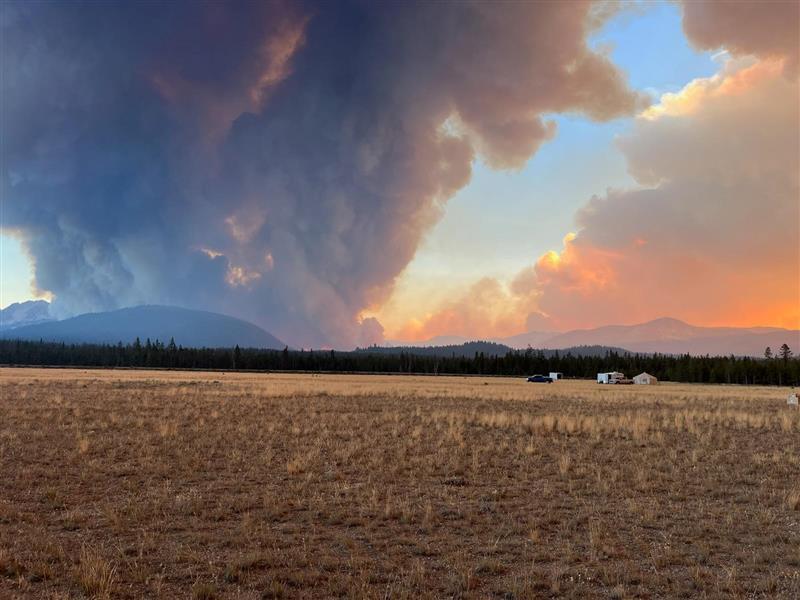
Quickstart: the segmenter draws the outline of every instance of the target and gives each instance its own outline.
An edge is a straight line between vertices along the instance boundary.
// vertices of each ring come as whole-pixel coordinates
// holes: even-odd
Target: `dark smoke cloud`
[[[105,309],[143,302],[162,302],[222,311],[251,319],[294,343],[349,345],[374,341],[383,334],[379,322],[358,319],[362,310],[386,300],[394,280],[411,259],[422,236],[437,219],[446,200],[469,181],[472,161],[479,155],[496,167],[520,167],[555,131],[545,114],[576,110],[598,121],[632,113],[642,104],[606,57],[589,51],[584,40],[594,12],[588,3],[222,3],[92,3],[2,4],[3,68],[3,166],[4,228],[18,232],[34,259],[37,287],[54,293],[63,313]]]

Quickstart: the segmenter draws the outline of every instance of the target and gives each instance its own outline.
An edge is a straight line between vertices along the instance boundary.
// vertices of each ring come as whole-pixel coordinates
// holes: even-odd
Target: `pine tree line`
[[[422,356],[404,352],[397,354],[359,352],[270,350],[233,348],[184,348],[171,340],[166,344],[158,340],[141,342],[138,338],[133,344],[70,344],[39,341],[0,340],[0,364],[13,365],[156,368],[185,369],[288,371],[497,375],[518,376],[559,371],[571,378],[594,378],[598,372],[621,371],[630,376],[646,371],[662,380],[682,382],[774,385],[800,385],[800,359],[792,357],[791,350],[782,352],[780,358],[762,358],[619,353],[612,350],[601,356],[582,356],[556,353],[552,354],[530,349],[508,352],[497,357],[478,353],[471,357],[457,356]]]

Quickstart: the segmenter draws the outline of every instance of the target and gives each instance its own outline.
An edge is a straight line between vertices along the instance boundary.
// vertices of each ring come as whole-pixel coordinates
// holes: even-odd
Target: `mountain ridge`
[[[595,328],[576,329],[564,332],[551,332],[533,331],[506,337],[492,338],[486,341],[502,344],[514,349],[524,349],[529,346],[536,348],[556,349],[560,350],[584,346],[599,346],[626,349],[631,352],[676,354],[761,356],[768,345],[774,352],[785,342],[796,352],[800,352],[800,331],[774,327],[705,327],[693,325],[671,317],[662,317],[641,323],[630,325],[606,325]],[[438,338],[413,344],[424,348]],[[408,346],[413,345],[401,342],[398,346]],[[457,336],[439,336],[453,338]]]
[[[50,306],[48,302],[44,300],[30,300],[22,302],[15,302],[0,310],[0,331],[12,329],[19,327],[46,322],[54,320],[50,314]]]
[[[165,342],[173,338],[177,344],[189,347],[247,347],[283,349],[286,345],[273,335],[252,323],[223,314],[163,305],[143,305],[110,311],[89,313],[58,321],[51,321],[8,329],[0,332],[1,337],[65,342],[70,343],[132,343],[137,337],[142,341],[148,338]]]
[[[495,342],[478,340],[466,342],[459,344],[418,346],[374,346],[363,348],[357,348],[354,352],[361,353],[386,354],[406,354],[420,356],[432,356],[447,357],[454,356],[471,358],[477,353],[481,353],[488,357],[503,356],[510,352],[521,351]],[[578,346],[561,349],[554,349],[548,348],[536,349],[537,352],[541,352],[548,357],[555,355],[556,353],[565,354],[569,353],[575,356],[601,356],[609,352],[615,352],[620,354],[631,353],[628,349],[604,346]]]

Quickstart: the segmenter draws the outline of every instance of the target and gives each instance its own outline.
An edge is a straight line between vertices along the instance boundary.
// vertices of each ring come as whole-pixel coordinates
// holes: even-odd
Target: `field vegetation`
[[[787,388],[688,385],[602,386],[581,380],[536,385],[510,378],[244,374],[6,368],[0,371],[0,597],[19,598],[538,598],[800,597],[800,411],[786,405]]]

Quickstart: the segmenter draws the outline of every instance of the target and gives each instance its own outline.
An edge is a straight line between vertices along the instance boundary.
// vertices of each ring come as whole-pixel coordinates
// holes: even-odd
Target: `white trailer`
[[[550,379],[553,381],[559,380],[564,378],[564,374],[561,372],[550,372],[549,375]]]
[[[620,372],[608,372],[604,373],[597,373],[597,383],[606,384],[616,384],[625,381],[625,375]]]

